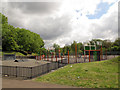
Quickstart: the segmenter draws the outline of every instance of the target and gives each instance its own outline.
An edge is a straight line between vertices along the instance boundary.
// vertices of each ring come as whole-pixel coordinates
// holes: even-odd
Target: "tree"
[[[112,42],[109,40],[103,40],[102,43],[103,48],[106,48],[107,49],[111,47],[112,46]]]
[[[74,41],[73,42],[71,45],[71,49],[72,51],[70,52],[75,53],[75,46],[77,43],[78,42]]]
[[[55,51],[58,55],[60,47],[58,44],[54,43],[53,46],[55,49]]]
[[[0,12],[1,17],[0,15],[0,20],[2,17],[2,20],[0,22],[0,26],[2,26],[2,35],[1,34],[0,36],[2,36],[2,45],[3,47],[2,46],[3,51],[20,51],[25,52],[23,51],[30,52],[38,52],[40,48],[42,48],[44,46],[44,42],[40,36],[41,35],[39,35],[35,33],[30,31],[23,28],[20,29],[19,27],[16,28],[11,25],[8,24],[7,17],[6,17],[2,14]]]
[[[82,54],[84,49],[84,47],[82,43],[80,41],[77,45],[77,50],[78,54]]]
[[[112,45],[112,51],[120,51],[120,38],[119,38],[115,40]]]

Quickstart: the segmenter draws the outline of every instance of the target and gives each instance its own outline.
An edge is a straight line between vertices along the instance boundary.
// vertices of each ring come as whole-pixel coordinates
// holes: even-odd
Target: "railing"
[[[31,67],[27,67],[13,66],[2,66],[2,76],[6,76],[21,77],[23,79],[32,79],[33,78],[41,75],[49,72],[52,70],[53,70],[57,69],[66,65],[67,64],[63,64],[56,62],[51,62],[53,63],[49,63],[37,66]]]
[[[67,58],[69,57],[67,57],[63,59],[63,58],[60,60],[56,62],[56,59],[55,61],[49,60],[49,63],[44,64],[32,67],[28,67],[14,66],[1,66],[2,68],[2,74],[3,76],[7,76],[22,77],[24,79],[30,79],[41,75],[49,72],[52,70],[54,70],[64,66],[68,64],[70,64],[78,63],[82,63],[89,62],[89,58],[90,57],[86,56],[84,61],[84,57],[81,57],[83,56],[77,58],[77,59],[76,61],[75,57],[71,56],[70,57],[69,63],[68,63],[68,59]],[[115,57],[114,55],[110,55],[104,58],[110,59]],[[96,60],[92,60],[92,59],[91,57],[91,61],[94,61]],[[47,57],[45,60],[47,61]]]

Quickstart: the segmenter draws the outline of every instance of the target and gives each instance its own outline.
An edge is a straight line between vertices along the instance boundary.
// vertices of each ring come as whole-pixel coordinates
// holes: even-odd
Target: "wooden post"
[[[48,62],[49,60],[49,47],[48,49]]]
[[[68,65],[69,63],[69,49],[68,51]]]
[[[48,62],[49,60],[49,48],[48,50]]]
[[[51,61],[53,61],[53,54],[52,52]]]
[[[103,59],[102,56],[103,58],[102,51],[102,44],[101,47],[101,60]]]
[[[49,61],[49,58],[47,54],[47,61]]]
[[[38,59],[38,54],[37,56],[37,61]]]
[[[62,60],[62,55],[61,58],[61,63],[63,63]]]
[[[40,51],[40,61],[41,59],[41,49]]]
[[[57,61],[57,54],[56,56],[56,63]]]
[[[107,58],[107,48],[106,50],[106,60]]]
[[[75,44],[75,52],[76,62],[77,64],[77,44]]]
[[[59,59],[60,57],[60,48],[59,50]]]
[[[44,56],[44,60],[46,60],[46,53]]]
[[[89,51],[89,63],[90,61],[90,49]]]

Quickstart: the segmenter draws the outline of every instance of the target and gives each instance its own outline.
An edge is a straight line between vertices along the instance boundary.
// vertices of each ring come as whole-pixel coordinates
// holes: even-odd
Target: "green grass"
[[[25,56],[25,55],[19,52],[11,51],[3,51],[5,52],[0,52],[0,55],[3,55],[3,53],[8,54],[15,54],[16,52],[16,56]],[[35,56],[33,55],[39,55],[34,53],[33,53],[30,55]],[[29,55],[31,54],[27,54]]]
[[[77,87],[94,88],[118,88],[118,63],[120,59],[120,57],[116,57],[118,58],[114,58],[110,60],[102,61],[93,62],[87,63],[71,64],[68,65],[55,71],[56,72],[52,72],[40,77],[36,78],[35,81],[45,82],[58,84],[65,85],[73,86]]]
[[[25,55],[19,52],[7,51],[3,52],[2,53],[3,56],[3,53],[8,54],[15,54],[16,52],[16,56],[25,56]]]
[[[0,55],[1,57],[2,53],[0,50]]]

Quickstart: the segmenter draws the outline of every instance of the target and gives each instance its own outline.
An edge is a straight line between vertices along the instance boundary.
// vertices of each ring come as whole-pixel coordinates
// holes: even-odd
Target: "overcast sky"
[[[39,0],[36,2],[31,0],[31,2],[19,2],[15,0],[11,0],[17,2],[10,2],[7,0],[3,0],[2,5],[2,12],[0,9],[0,11],[8,17],[8,23],[16,27],[25,28],[33,32],[38,33],[42,37],[45,42],[45,47],[49,47],[56,43],[62,46],[70,44],[75,40],[78,42],[84,42],[95,38],[104,39],[109,39],[113,41],[118,37],[118,0],[60,0],[58,3],[58,0],[54,0],[55,1],[51,2],[52,0],[46,0],[46,2],[38,2]]]

